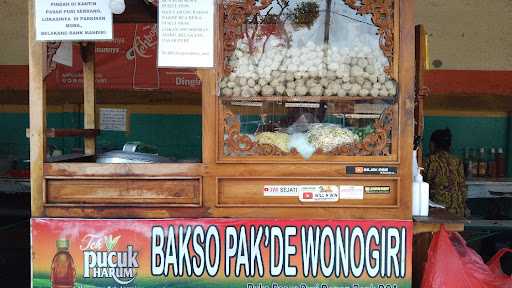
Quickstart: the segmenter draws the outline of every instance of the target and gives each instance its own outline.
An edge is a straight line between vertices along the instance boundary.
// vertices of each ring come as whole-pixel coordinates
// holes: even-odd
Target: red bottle
[[[74,262],[72,257],[69,251],[69,240],[57,240],[56,243],[57,248],[57,252],[54,257],[52,263],[51,278],[52,288],[74,288],[76,272]]]

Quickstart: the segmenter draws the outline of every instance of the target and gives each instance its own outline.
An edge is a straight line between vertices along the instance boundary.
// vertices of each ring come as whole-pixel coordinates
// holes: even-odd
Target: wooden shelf
[[[221,95],[220,99],[225,102],[234,101],[244,101],[248,102],[251,101],[282,102],[319,102],[323,101],[330,102],[335,102],[358,101],[376,101],[393,102],[395,99],[395,97],[383,97],[361,96],[302,96],[298,97],[278,96],[267,96],[245,97],[222,97]]]
[[[100,134],[99,133],[99,129],[56,129],[52,128],[47,130],[47,137],[50,138],[71,137],[77,137],[81,136],[86,137],[95,137]]]
[[[51,138],[72,137],[95,137],[99,135],[100,131],[99,129],[61,129],[49,128],[51,129],[47,129],[47,138]],[[26,129],[26,137],[30,139],[30,129]]]

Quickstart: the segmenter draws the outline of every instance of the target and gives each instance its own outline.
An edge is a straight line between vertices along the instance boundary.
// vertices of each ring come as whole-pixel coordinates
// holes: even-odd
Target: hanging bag
[[[486,265],[482,259],[474,250],[467,246],[465,241],[458,233],[446,231],[445,227],[442,225],[440,231],[435,234],[430,245],[421,286],[423,288],[512,288],[512,277],[507,275],[501,270],[500,259],[505,253],[512,252],[512,249],[505,248],[500,250]]]

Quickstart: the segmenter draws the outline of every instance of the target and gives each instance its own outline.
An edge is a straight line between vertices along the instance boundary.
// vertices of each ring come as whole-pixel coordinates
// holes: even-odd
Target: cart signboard
[[[412,221],[330,220],[200,219],[126,220],[32,219],[32,287],[49,287],[58,282],[76,287],[274,287],[411,287]]]

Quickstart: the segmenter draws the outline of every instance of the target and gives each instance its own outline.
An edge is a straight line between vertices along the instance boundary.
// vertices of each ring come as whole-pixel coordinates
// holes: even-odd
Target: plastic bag
[[[482,259],[474,250],[467,246],[464,240],[458,233],[447,232],[442,225],[440,231],[435,234],[430,245],[428,253],[428,259],[425,268],[421,286],[423,288],[442,288],[446,287],[455,288],[508,288],[512,287],[512,277],[506,275],[501,271],[499,259],[507,252],[512,252],[512,249],[501,249],[486,265]]]
[[[288,134],[303,133],[307,131],[312,123],[317,123],[320,121],[311,113],[301,113],[300,115],[291,126],[286,129]]]
[[[320,149],[326,152],[331,151],[339,146],[352,144],[358,141],[358,137],[350,130],[346,128],[342,128],[336,124],[326,123],[316,123],[311,125],[307,135],[309,141],[315,148]]]

